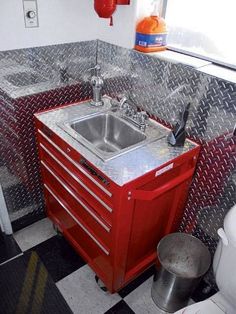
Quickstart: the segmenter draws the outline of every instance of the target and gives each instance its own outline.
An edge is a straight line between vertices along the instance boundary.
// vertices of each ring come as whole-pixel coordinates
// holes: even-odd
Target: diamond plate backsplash
[[[173,126],[180,112],[189,101],[191,105],[187,129],[189,137],[202,145],[196,173],[192,183],[183,219],[179,231],[190,232],[206,243],[213,254],[218,240],[217,229],[222,226],[224,217],[227,212],[236,202],[236,137],[232,135],[236,120],[236,85],[226,81],[206,74],[186,65],[164,61],[157,58],[102,42],[98,42],[98,61],[104,69],[108,62],[113,65],[115,69],[123,69],[130,73],[129,77],[125,77],[121,86],[118,82],[107,83],[105,89],[108,94],[125,94],[137,105],[161,122],[168,126]]]
[[[203,73],[194,68],[177,63],[169,62],[131,50],[126,49],[100,41],[84,42],[10,51],[0,53],[0,179],[12,221],[28,214],[36,215],[42,212],[44,208],[39,171],[33,119],[33,114],[38,111],[91,97],[91,88],[88,81],[90,74],[88,70],[97,62],[101,64],[103,75],[105,79],[104,93],[113,96],[120,94],[125,94],[136,104],[158,120],[168,126],[173,126],[185,105],[190,102],[191,106],[187,129],[189,137],[202,145],[196,173],[192,183],[183,219],[179,231],[191,232],[205,242],[213,254],[218,239],[216,230],[222,225],[225,214],[236,202],[236,140],[233,136],[233,129],[236,121],[236,85]]]

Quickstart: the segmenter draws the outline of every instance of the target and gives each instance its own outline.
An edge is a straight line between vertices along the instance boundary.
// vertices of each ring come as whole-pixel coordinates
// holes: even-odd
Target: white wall
[[[151,15],[150,14],[153,10],[153,3],[158,0],[138,0],[137,3],[137,10],[136,17],[137,21],[141,20],[143,17],[147,16]]]
[[[100,19],[96,14],[93,7],[93,0],[38,0],[39,28],[25,28],[23,12],[23,5],[21,0],[0,0],[0,50],[14,49],[39,46],[62,43],[80,41],[84,40],[99,39],[125,47],[131,48],[133,46],[135,34],[135,24],[137,12],[137,1],[143,0],[131,0],[131,5],[127,6],[117,6],[117,10],[114,15],[114,26],[109,26],[109,19]]]
[[[115,44],[125,47],[129,48],[133,48],[135,39],[136,15],[137,17],[137,5],[138,1],[144,1],[142,0],[131,0],[131,4],[129,6],[125,5],[121,5],[117,6],[117,9],[113,17],[113,21],[114,25],[109,27],[109,20],[105,19],[99,19],[99,28],[97,38]]]

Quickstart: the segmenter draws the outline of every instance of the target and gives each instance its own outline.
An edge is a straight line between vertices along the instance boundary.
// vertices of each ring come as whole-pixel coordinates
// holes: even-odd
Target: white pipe
[[[0,216],[1,224],[0,224],[3,230],[2,231],[7,235],[9,235],[13,233],[13,232],[9,216],[5,200],[3,193],[2,187],[0,183]]]

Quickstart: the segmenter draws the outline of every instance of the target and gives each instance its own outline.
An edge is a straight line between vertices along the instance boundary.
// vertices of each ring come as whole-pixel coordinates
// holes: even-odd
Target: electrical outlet
[[[38,17],[38,10],[37,1],[35,0],[23,0],[23,6],[25,23],[25,27],[28,28],[34,28],[39,26]]]

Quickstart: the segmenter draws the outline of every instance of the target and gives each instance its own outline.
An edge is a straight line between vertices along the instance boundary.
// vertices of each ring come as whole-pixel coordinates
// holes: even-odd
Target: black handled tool
[[[176,123],[176,124],[173,129],[168,136],[167,140],[170,145],[175,146],[183,146],[185,142],[186,136],[186,124],[188,119],[189,113],[190,103],[187,104],[187,105],[181,113],[180,116],[180,121]]]

